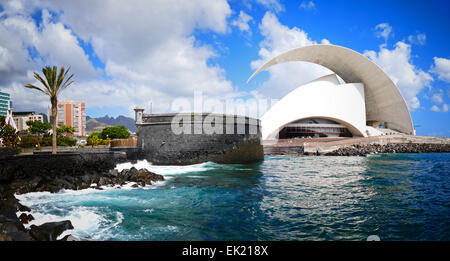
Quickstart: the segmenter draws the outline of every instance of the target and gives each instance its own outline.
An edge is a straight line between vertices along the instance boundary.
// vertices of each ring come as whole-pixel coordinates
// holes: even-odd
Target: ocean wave
[[[200,172],[209,170],[215,168],[217,164],[210,162],[203,163],[190,165],[184,165],[180,166],[176,165],[154,165],[146,160],[141,160],[136,163],[129,162],[117,164],[115,170],[121,171],[124,169],[129,169],[133,167],[139,169],[144,168],[155,173],[162,175],[172,175],[188,173],[193,172]]]
[[[114,235],[109,230],[116,227],[121,224],[124,218],[122,213],[118,212],[114,212],[114,218],[107,214],[104,209],[98,207],[76,206],[77,207],[63,208],[59,208],[58,211],[43,210],[34,208],[30,213],[35,219],[24,226],[28,228],[32,225],[36,225],[38,226],[48,222],[52,222],[66,220],[70,220],[74,228],[74,229],[65,231],[57,238],[60,239],[70,234],[82,239],[93,240],[106,239]],[[23,212],[19,212],[16,214],[20,215]]]

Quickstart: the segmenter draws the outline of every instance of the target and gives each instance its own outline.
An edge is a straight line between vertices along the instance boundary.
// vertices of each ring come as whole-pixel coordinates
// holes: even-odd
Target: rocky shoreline
[[[450,152],[450,144],[436,144],[404,143],[399,143],[395,144],[384,144],[386,145],[376,144],[354,145],[346,147],[342,147],[330,152],[323,154],[329,156],[366,156],[370,154],[383,153],[439,153]]]
[[[450,143],[389,143],[387,144],[373,143],[367,144],[338,145],[332,146],[317,146],[306,149],[303,145],[287,146],[264,146],[264,155],[294,155],[317,156],[321,155],[330,156],[366,156],[370,154],[383,153],[446,153],[450,152]]]
[[[164,177],[144,169],[131,168],[120,171],[113,169],[105,171],[105,168],[89,168],[89,171],[64,172],[46,171],[33,171],[32,175],[26,174],[15,166],[14,171],[2,176],[0,180],[0,241],[55,241],[64,231],[74,228],[70,220],[66,220],[46,223],[39,226],[31,225],[30,228],[25,228],[24,224],[27,224],[35,218],[29,213],[31,209],[23,205],[16,199],[14,195],[32,192],[40,192],[44,191],[55,193],[62,189],[77,190],[91,188],[102,189],[102,186],[121,186],[131,182],[135,183],[132,187],[147,186],[159,181],[164,181]],[[60,240],[63,241],[73,241],[77,239],[69,234]],[[18,211],[23,212],[18,218],[17,215]]]

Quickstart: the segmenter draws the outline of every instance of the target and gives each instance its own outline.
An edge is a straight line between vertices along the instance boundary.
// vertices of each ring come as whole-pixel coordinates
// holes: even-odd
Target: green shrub
[[[57,146],[75,146],[77,142],[76,139],[71,138],[71,137],[64,136],[62,137],[57,137]]]
[[[108,139],[101,140],[100,144],[103,145],[110,145],[111,141],[111,139],[110,138],[106,138]]]
[[[100,144],[101,144],[102,140],[96,135],[94,133],[92,134],[88,137],[86,141],[87,141],[87,145],[96,146]]]
[[[52,146],[52,137],[43,137],[43,138],[31,136],[32,135],[22,136],[19,146],[23,148],[34,148],[38,146],[41,147],[48,146]],[[76,139],[74,139],[70,137],[57,137],[57,146],[75,146],[76,144]]]
[[[38,137],[30,136],[32,135],[28,135],[26,136],[22,136],[20,141],[19,146],[23,148],[30,148],[35,147],[40,143],[40,139]],[[41,146],[43,146],[42,144]]]
[[[45,137],[41,138],[41,146],[52,146],[52,138],[50,135],[49,137]]]

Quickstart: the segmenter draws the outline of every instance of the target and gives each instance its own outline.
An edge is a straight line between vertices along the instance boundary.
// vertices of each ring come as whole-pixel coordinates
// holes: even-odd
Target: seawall
[[[0,183],[6,183],[15,180],[32,178],[36,176],[45,175],[49,177],[64,176],[79,176],[87,174],[107,172],[115,167],[117,163],[122,162],[127,160],[125,152],[95,151],[87,151],[83,152],[59,152],[55,156],[48,152],[43,152],[30,155],[13,155],[0,160]]]

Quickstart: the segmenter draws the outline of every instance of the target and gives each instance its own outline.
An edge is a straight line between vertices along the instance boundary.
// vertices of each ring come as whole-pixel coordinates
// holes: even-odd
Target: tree
[[[6,123],[6,117],[2,116],[0,116],[0,141],[4,146],[11,147],[16,147],[20,139],[19,140],[19,135],[17,131],[10,125]]]
[[[129,138],[130,134],[126,128],[127,127],[121,126],[114,126],[112,127],[107,127],[102,130],[101,134],[101,138],[104,139],[108,139],[106,138],[113,139],[124,139]]]
[[[48,132],[52,127],[52,125],[48,123],[36,120],[34,121],[27,121],[26,123],[29,127],[28,131],[34,134],[38,134],[38,136],[47,134]]]
[[[58,137],[62,136],[66,136],[68,134],[72,135],[75,132],[75,128],[71,126],[70,126],[63,125],[57,129],[57,135]]]
[[[52,117],[53,121],[52,128],[52,154],[56,154],[56,150],[57,142],[56,138],[57,136],[56,129],[57,121],[56,123],[57,115],[57,98],[61,91],[67,87],[75,81],[70,79],[75,75],[71,74],[67,79],[66,77],[70,69],[65,70],[64,66],[60,70],[58,75],[57,72],[57,66],[52,66],[54,67],[47,66],[42,69],[45,79],[45,80],[37,73],[35,71],[34,76],[45,88],[41,88],[31,84],[25,84],[24,87],[37,90],[49,96],[52,108]]]
[[[99,132],[94,132],[88,136],[87,141],[87,145],[98,146],[102,141],[101,137],[101,133]]]

